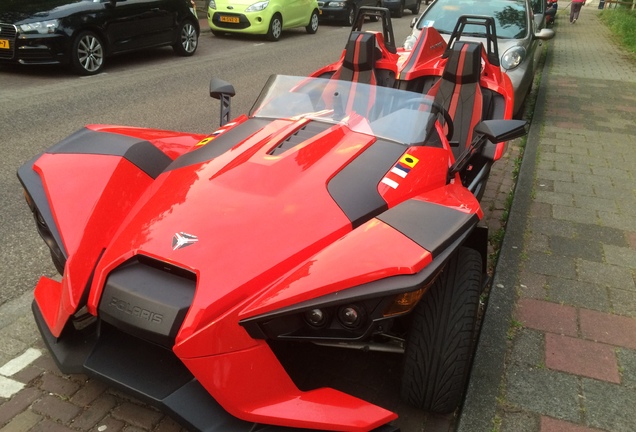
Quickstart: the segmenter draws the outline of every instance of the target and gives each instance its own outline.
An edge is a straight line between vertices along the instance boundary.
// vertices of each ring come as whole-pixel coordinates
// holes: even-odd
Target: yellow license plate
[[[220,16],[220,20],[221,22],[232,23],[239,23],[240,21],[238,17],[226,16]]]
[[[4,39],[0,39],[0,49],[10,49],[10,47],[9,40]]]

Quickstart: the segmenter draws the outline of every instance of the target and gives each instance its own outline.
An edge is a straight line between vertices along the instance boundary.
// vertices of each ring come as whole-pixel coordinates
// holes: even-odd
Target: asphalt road
[[[56,272],[50,260],[47,249],[35,231],[34,222],[22,196],[22,189],[15,172],[23,163],[86,124],[99,123],[148,127],[210,134],[218,125],[218,101],[210,98],[208,92],[210,78],[217,77],[230,81],[235,87],[237,94],[233,100],[232,111],[233,117],[249,110],[270,74],[305,75],[339,58],[349,33],[349,28],[328,24],[320,26],[317,35],[308,35],[303,28],[285,32],[281,40],[275,43],[251,36],[218,38],[213,36],[202,19],[202,31],[198,51],[193,57],[183,58],[175,56],[171,48],[164,48],[110,58],[104,73],[91,77],[77,77],[61,67],[42,67],[0,66],[0,142],[2,154],[0,158],[0,305],[33,288],[40,275],[54,276]],[[396,42],[401,43],[408,34],[411,16],[407,14],[404,18],[393,20]],[[365,28],[381,30],[379,23],[366,23]]]

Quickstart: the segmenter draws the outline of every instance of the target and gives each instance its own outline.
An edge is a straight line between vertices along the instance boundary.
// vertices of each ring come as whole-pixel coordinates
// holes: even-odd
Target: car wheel
[[[100,73],[104,67],[105,49],[99,36],[91,31],[83,31],[75,39],[73,43],[71,57],[71,65],[74,71],[81,75],[94,75]]]
[[[314,10],[312,13],[309,24],[306,27],[306,29],[307,33],[311,34],[315,34],[316,33],[318,29],[319,23],[318,11]]]
[[[346,23],[349,27],[353,26],[356,16],[356,10],[355,6],[350,6],[348,10],[346,21]]]
[[[185,21],[180,25],[179,35],[179,39],[173,46],[174,51],[181,56],[190,56],[194,54],[197,48],[198,44],[198,35],[197,30],[194,24],[190,21]]]
[[[472,355],[474,332],[478,309],[481,286],[482,266],[481,255],[472,249],[462,247],[451,258],[440,275],[412,312],[412,321],[407,338],[404,367],[402,379],[402,397],[406,402],[428,411],[439,413],[449,413],[455,410],[461,402],[469,371],[470,360]]]
[[[379,16],[375,15],[371,17],[370,16],[370,21],[375,22],[379,21]],[[376,7],[383,7],[382,4],[382,2],[378,2],[376,5]]]
[[[266,36],[267,40],[273,41],[277,41],[280,39],[282,32],[282,19],[279,14],[275,14],[271,19],[268,32]]]
[[[401,2],[400,3],[397,10],[395,11],[394,12],[394,17],[398,18],[402,18],[404,14],[404,4],[405,3]]]
[[[415,15],[419,14],[421,6],[421,0],[417,0],[414,7],[411,10],[414,15]]]

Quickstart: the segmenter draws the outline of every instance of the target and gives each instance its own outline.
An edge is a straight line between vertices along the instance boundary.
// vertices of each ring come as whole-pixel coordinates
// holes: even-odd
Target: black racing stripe
[[[358,226],[387,209],[387,203],[378,192],[378,185],[384,176],[405,152],[406,146],[381,140],[379,139],[329,181],[328,186],[329,193],[352,223],[354,227]]]
[[[215,158],[228,151],[233,147],[251,136],[273,121],[270,119],[251,118],[225,132],[209,143],[183,155],[174,160],[164,171],[168,171],[199,163],[205,162]]]
[[[52,154],[86,154],[122,156],[154,179],[171,163],[172,159],[148,141],[137,138],[119,134],[95,131],[83,128],[58,143],[45,152]]]
[[[414,67],[418,62],[421,52],[425,46],[424,42],[426,41],[427,37],[421,37],[417,39],[417,45],[413,48],[406,64],[400,73],[400,79],[404,79],[404,78]],[[422,30],[423,32],[427,30]]]
[[[474,228],[479,220],[476,214],[469,214],[440,205],[418,200],[408,200],[376,217],[403,234],[431,253],[434,259],[451,244]]]

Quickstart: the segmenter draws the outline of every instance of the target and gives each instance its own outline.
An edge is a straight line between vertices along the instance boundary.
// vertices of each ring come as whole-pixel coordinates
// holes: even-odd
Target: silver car
[[[543,13],[534,14],[530,0],[435,0],[418,18],[414,18],[412,23],[413,30],[404,43],[404,49],[411,49],[422,29],[426,27],[435,27],[447,43],[460,15],[477,15],[493,17],[495,21],[501,68],[509,75],[514,88],[514,114],[516,118],[523,115],[526,97],[531,88],[539,55],[538,47],[540,40],[548,40],[554,36],[554,30],[543,28],[544,22]],[[463,34],[467,40],[485,41],[484,27],[467,25]]]

